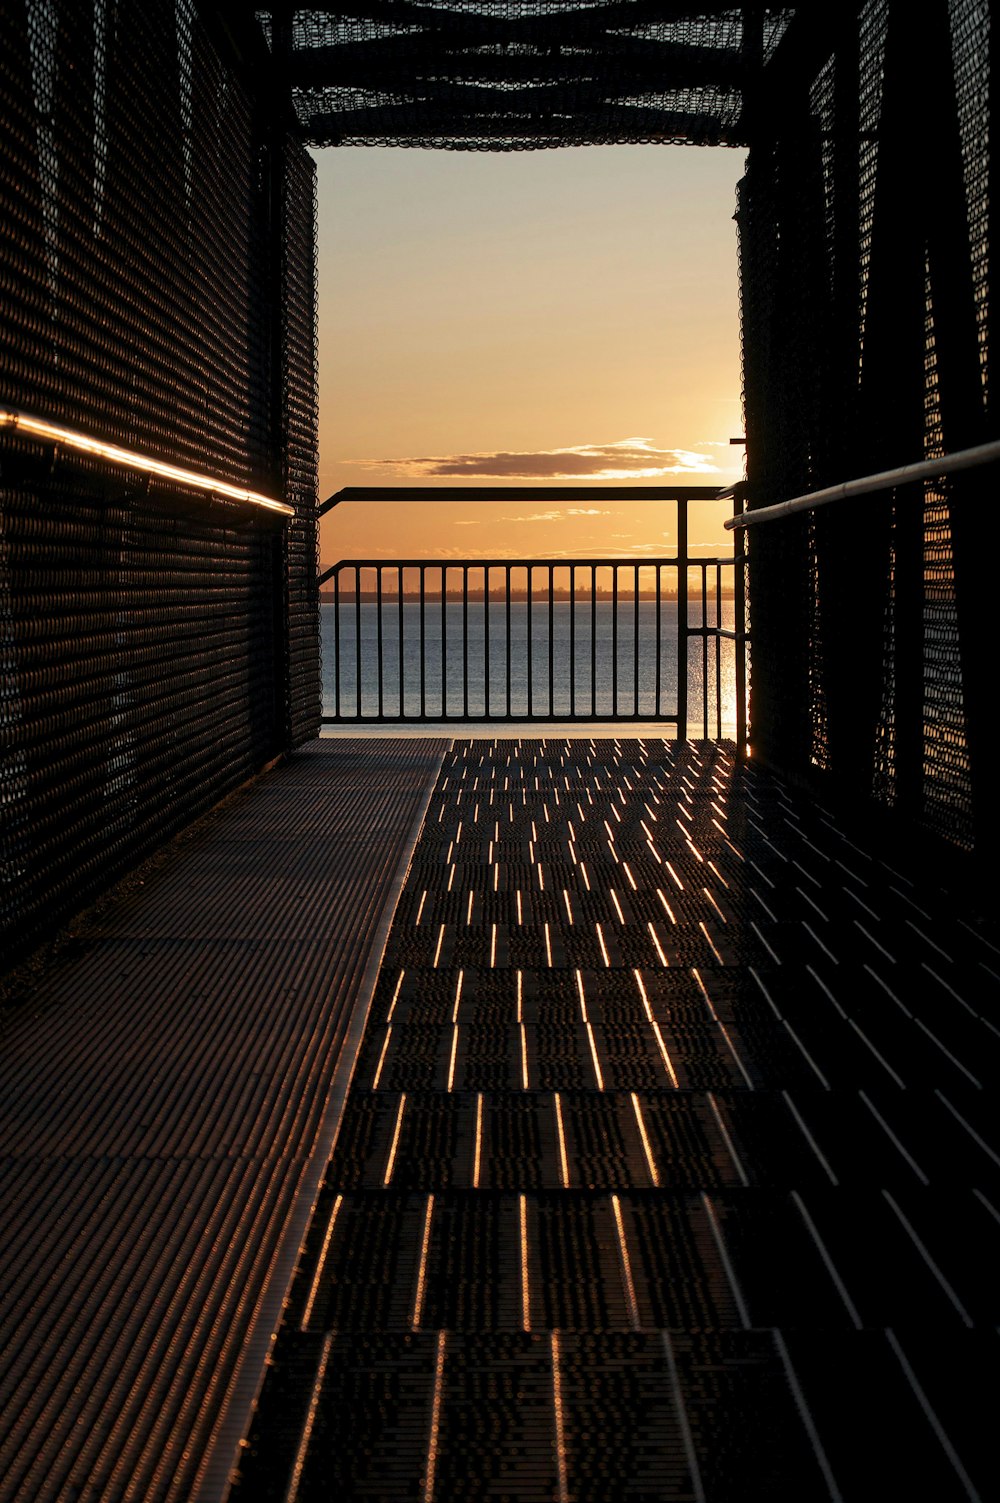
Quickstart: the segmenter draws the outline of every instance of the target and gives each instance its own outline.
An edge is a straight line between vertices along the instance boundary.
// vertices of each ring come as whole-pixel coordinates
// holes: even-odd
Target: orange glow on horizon
[[[321,424],[321,495],[352,486],[504,485],[532,487],[642,483],[728,486],[741,477],[743,455],[728,439],[743,431],[734,207],[742,153],[653,146],[489,155],[440,152],[319,152]],[[550,505],[536,496],[525,505],[348,503],[323,521],[323,566],[345,558],[658,557],[677,547],[672,505],[591,501],[578,508]],[[692,508],[689,544],[694,555],[731,553],[722,524],[730,506]]]

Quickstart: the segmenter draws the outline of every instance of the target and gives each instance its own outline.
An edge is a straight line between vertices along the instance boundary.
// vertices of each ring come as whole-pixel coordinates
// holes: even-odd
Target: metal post
[[[483,566],[484,578],[484,714],[488,719],[490,712],[490,685],[491,663],[490,632],[490,569],[488,563]]]
[[[509,720],[512,714],[511,678],[511,663],[512,659],[511,644],[511,567],[509,563],[505,567],[506,619],[506,715]]]
[[[613,717],[617,717],[618,711],[618,586],[619,570],[617,564],[612,564],[612,708],[611,713]]]
[[[446,716],[447,710],[447,566],[442,564],[441,569],[441,714],[443,720]]]
[[[527,713],[530,719],[533,712],[533,592],[532,567],[529,563],[526,568],[527,588]]]
[[[422,564],[419,570],[419,649],[420,671],[420,713],[421,719],[426,719],[426,639],[425,635],[426,617],[426,591],[425,568]]]
[[[576,637],[575,614],[575,578],[576,566],[571,563],[570,568],[570,716],[575,718],[576,710]]]
[[[341,715],[340,650],[340,629],[341,625],[340,614],[340,572],[338,567],[333,574],[334,586],[334,614],[335,618],[334,641],[334,714],[338,719]]]
[[[383,624],[382,619],[383,600],[382,579],[382,568],[379,564],[376,568],[377,651],[378,695],[378,714],[380,719],[384,718]]]
[[[469,599],[469,565],[463,565],[462,574],[463,600],[463,712],[464,718],[468,719],[469,715],[468,680],[469,644],[468,609]]]
[[[687,739],[688,622],[688,584],[687,577],[688,555],[688,524],[687,501],[684,497],[677,499],[677,650],[678,654],[677,673],[677,695],[678,739]]]
[[[703,706],[702,735],[706,740],[708,736],[709,706],[708,670],[709,666],[707,608],[707,564],[701,560],[701,632],[702,654],[702,694]]]
[[[403,570],[401,564],[397,570],[398,604],[398,632],[399,638],[398,661],[399,685],[399,711],[400,719],[404,719],[404,647],[405,643],[404,622],[404,593]]]
[[[640,623],[639,603],[640,587],[639,565],[635,564],[634,571],[634,675],[633,712],[638,719],[639,712],[640,645],[639,641]]]
[[[591,565],[591,714],[596,717],[596,703],[597,629],[597,580],[596,565]]]
[[[722,693],[721,678],[722,656],[721,646],[722,610],[722,565],[718,562],[715,566],[715,665],[716,739],[722,739]]]
[[[744,529],[738,527],[735,531],[734,564],[734,613],[735,645],[736,748],[738,760],[745,761],[748,754],[747,721],[746,644],[746,601],[745,594],[746,572],[746,535]],[[734,515],[741,515],[743,508],[742,487],[737,487],[733,498]]]
[[[355,570],[355,659],[356,681],[356,712],[359,720],[362,716],[362,695],[361,691],[362,669],[361,637],[362,631],[361,600],[361,570],[359,565]]]
[[[662,654],[662,568],[658,563],[656,567],[655,592],[656,607],[655,612],[655,691],[654,712],[657,717],[661,714],[661,688],[662,674],[661,670]]]
[[[548,568],[548,586],[549,602],[548,625],[548,664],[549,692],[548,713],[551,718],[554,714],[554,565],[550,564]]]

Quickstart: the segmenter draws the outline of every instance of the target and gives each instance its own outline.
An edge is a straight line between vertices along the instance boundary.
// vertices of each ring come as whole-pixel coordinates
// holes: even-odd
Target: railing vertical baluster
[[[618,593],[619,567],[616,562],[612,567],[613,572],[612,583],[612,717],[617,717],[618,711]]]
[[[383,633],[382,612],[383,604],[382,567],[379,563],[376,568],[377,644],[378,698],[378,711],[379,719],[383,718],[384,710],[383,672]]]
[[[554,716],[554,565],[548,564],[548,589],[549,599],[548,632],[549,636],[548,649],[548,667],[549,683],[548,712],[550,717]]]
[[[419,586],[419,611],[420,685],[420,714],[422,719],[426,719],[426,566],[422,564],[418,567],[420,571]]]
[[[716,739],[722,739],[722,700],[721,677],[722,655],[721,649],[722,609],[722,565],[716,563],[716,605],[715,662],[716,716]]]
[[[528,675],[527,692],[527,714],[530,719],[533,714],[533,590],[532,567],[530,563],[526,566],[527,592],[527,671]]]
[[[576,672],[575,579],[576,565],[570,564],[570,600],[569,604],[570,612],[570,711],[571,717],[575,717],[576,711]]]
[[[687,739],[688,642],[688,523],[687,500],[684,496],[677,499],[677,610],[678,628],[677,651],[677,691],[678,739]]]
[[[570,564],[570,718],[576,715],[576,564]]]
[[[448,643],[447,632],[447,566],[442,563],[441,568],[441,717],[445,720],[447,713],[447,647]]]
[[[468,681],[469,643],[468,606],[469,566],[463,565],[462,570],[463,604],[463,714],[465,719],[469,718]]]
[[[637,718],[639,714],[639,683],[640,661],[639,638],[640,621],[639,602],[639,590],[640,580],[638,563],[634,567],[634,681],[633,712]]]
[[[506,564],[505,569],[506,617],[506,715],[509,720],[512,714],[511,691],[511,664],[512,660],[511,627],[511,564]]]
[[[655,593],[655,706],[654,713],[658,718],[661,713],[661,682],[662,678],[661,663],[662,659],[661,626],[662,596],[662,565],[656,564]]]
[[[737,756],[741,759],[746,758],[747,748],[746,662],[745,567],[745,529],[736,527],[734,553],[734,609],[735,653],[736,735]],[[742,514],[743,506],[742,494],[737,487],[737,494],[734,498],[734,516]]]
[[[399,648],[398,662],[399,684],[399,711],[400,719],[404,719],[404,588],[403,569],[401,564],[397,569],[398,607],[398,626]]]
[[[703,707],[702,735],[706,740],[708,736],[709,700],[709,671],[707,600],[707,565],[701,562],[701,600],[702,656],[703,662],[702,673],[703,683],[702,687]]]
[[[359,565],[355,570],[355,606],[356,628],[356,712],[359,719],[362,715],[362,695],[361,691],[362,667],[361,635],[362,629],[361,596],[361,570]]]
[[[328,669],[326,721],[388,721],[454,719],[616,719],[638,721],[645,713],[674,722],[687,736],[690,704],[690,638],[701,637],[701,729],[692,735],[723,737],[728,698],[721,679],[727,660],[723,638],[735,640],[737,742],[745,748],[745,655],[748,638],[739,616],[741,578],[736,558],[691,559],[687,554],[687,529],[682,507],[677,556],[666,559],[597,560],[342,560],[320,577],[321,585],[332,578],[332,669]],[[666,612],[672,589],[663,572],[677,568],[678,626],[677,716],[671,712]],[[586,571],[590,594],[590,694],[582,686],[587,626],[577,619],[579,571]],[[440,703],[432,696],[435,579],[440,586]],[[563,640],[556,596],[558,570],[568,570],[569,630]],[[516,679],[527,670],[526,701],[515,701],[514,630],[521,618],[527,640],[517,645]],[[499,643],[492,643],[494,625],[505,634],[503,681],[494,696],[492,680]],[[728,568],[734,568],[736,631],[728,630],[724,592]],[[632,651],[627,650],[623,577],[632,581]],[[474,647],[476,580],[482,580],[482,650]],[[690,569],[700,570],[700,609],[691,625]],[[524,618],[515,609],[513,572],[524,569]],[[420,573],[412,624],[408,615],[407,573]],[[395,637],[398,641],[398,697],[387,682]],[[535,611],[535,574],[542,570],[548,603]],[[656,606],[647,623],[643,610],[645,580],[651,567],[655,572],[648,602]],[[502,571],[504,600],[492,601],[492,571]],[[448,683],[452,666],[463,675],[460,694]],[[461,590],[450,596],[450,572],[462,572]],[[601,594],[600,572],[611,570],[611,589]],[[366,603],[376,610],[374,629],[367,635]],[[600,604],[611,610],[611,629],[605,633]],[[564,646],[568,654],[569,688],[564,687]],[[396,588],[396,626],[391,621],[393,580]],[[548,642],[535,641],[536,616]],[[737,549],[747,546],[742,531],[735,538]],[[411,664],[411,648],[419,654],[419,667]],[[347,616],[356,637],[351,651]],[[458,640],[459,599],[461,603],[461,649]],[[374,571],[374,588],[366,587],[370,571]]]
[[[334,675],[334,694],[335,714],[338,719],[341,715],[341,675],[340,668],[341,646],[340,593],[340,571],[339,566],[334,573],[334,604],[335,626]]]
[[[591,714],[596,718],[597,708],[596,686],[597,682],[597,566],[592,564],[590,568],[591,576]]]
[[[488,719],[490,712],[490,686],[491,664],[490,633],[490,573],[489,564],[484,564],[483,569],[484,578],[483,586],[484,655],[484,714]]]

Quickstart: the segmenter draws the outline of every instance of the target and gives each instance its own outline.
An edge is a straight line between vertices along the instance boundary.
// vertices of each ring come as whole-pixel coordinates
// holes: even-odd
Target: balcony
[[[734,739],[741,750],[746,746],[746,643],[742,533],[733,552],[699,557],[689,546],[691,503],[718,503],[716,488],[615,487],[614,498],[656,504],[658,526],[668,519],[678,542],[674,554],[639,559],[549,558],[342,560],[320,574],[323,599],[324,725],[348,728],[433,724],[439,727],[642,723],[670,736]],[[348,500],[487,501],[510,496],[508,490],[436,487],[432,490],[353,489],[330,498],[323,510]],[[585,501],[609,495],[607,488],[582,486],[558,491],[559,500]],[[525,502],[543,502],[554,491],[520,486],[516,493]]]
[[[899,1492],[945,1499],[988,1496],[992,1459],[974,1415],[995,1308],[999,1143],[986,1104],[1000,1072],[995,941],[923,866],[902,867],[870,838],[717,742],[628,735],[595,740],[587,726],[546,738],[341,737],[314,742],[195,832],[80,929],[9,1022],[4,1050],[7,1351],[3,1472],[21,1496],[60,1497],[83,1475],[108,1488],[118,1476],[143,1498],[250,1498],[528,1496],[589,1500],[652,1496],[858,1499]]]

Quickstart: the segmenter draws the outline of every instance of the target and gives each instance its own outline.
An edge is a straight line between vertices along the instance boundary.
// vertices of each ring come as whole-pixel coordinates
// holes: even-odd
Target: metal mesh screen
[[[297,515],[287,528],[173,483],[77,457],[0,423],[0,917],[6,957],[24,951],[161,841],[286,747],[315,730],[318,719],[318,638],[315,632],[315,433],[312,167],[300,145],[276,139],[266,48],[254,23],[224,29],[194,0],[78,5],[69,0],[5,0],[0,9],[0,411],[16,409],[152,458],[273,495],[284,486]]]
[[[310,158],[295,141],[286,135],[284,183],[285,204],[282,255],[283,308],[282,415],[283,495],[297,509],[285,532],[288,590],[287,650],[288,654],[288,736],[294,746],[316,734],[321,700],[319,593],[318,480],[318,402],[316,378],[317,295],[315,269],[316,205],[315,173]]]
[[[896,0],[871,0],[832,17],[797,20],[783,50],[782,72],[761,102],[739,210],[749,491],[752,506],[983,442],[998,433],[989,388],[990,150],[992,126],[990,7],[982,0],[935,0],[919,11]],[[749,540],[753,638],[752,741],[759,755],[801,777],[823,772],[843,793],[893,808],[911,824],[966,850],[992,840],[996,829],[984,774],[988,590],[977,512],[993,489],[994,471],[864,497],[809,515],[752,528]]]
[[[456,149],[517,150],[567,145],[657,142],[739,145],[744,139],[743,94],[747,73],[772,54],[788,24],[792,8],[678,7],[633,0],[591,5],[574,0],[450,0],[429,6],[374,0],[349,10],[295,9],[272,25],[269,11],[261,14],[274,47],[285,51],[299,118],[307,139],[317,144],[426,146]]]

